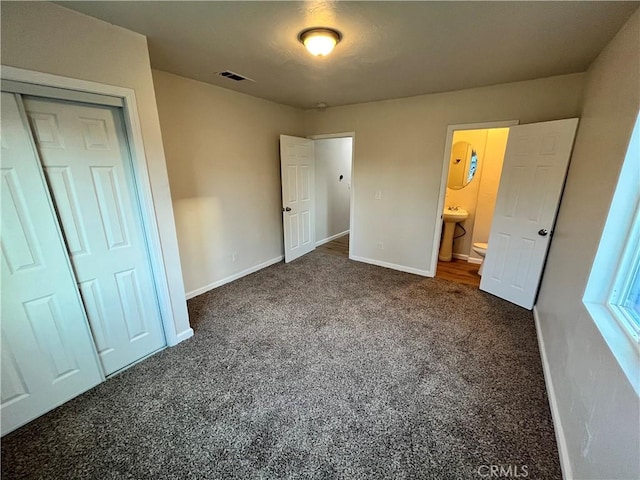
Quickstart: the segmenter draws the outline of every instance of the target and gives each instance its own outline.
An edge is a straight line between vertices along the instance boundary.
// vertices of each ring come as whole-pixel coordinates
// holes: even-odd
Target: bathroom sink
[[[468,212],[461,208],[454,209],[448,208],[443,211],[443,219],[445,223],[456,223],[464,221],[468,218]]]
[[[447,207],[443,212],[444,227],[443,229],[440,249],[438,258],[442,261],[451,261],[452,257],[453,239],[457,222],[462,222],[468,218],[468,212],[462,208],[456,207]]]

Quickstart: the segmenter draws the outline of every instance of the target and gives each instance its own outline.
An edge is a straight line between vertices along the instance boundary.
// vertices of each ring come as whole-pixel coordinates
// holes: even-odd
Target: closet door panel
[[[25,120],[21,114],[17,96],[3,92],[1,118],[2,154],[0,191],[1,292],[1,326],[2,370],[1,400],[2,434],[6,433],[85,391],[103,380],[88,324],[38,159]]]
[[[25,104],[48,181],[64,231],[74,269],[83,297],[102,363],[108,375],[161,348],[165,342],[140,214],[122,120],[118,108],[86,105],[27,97]]]

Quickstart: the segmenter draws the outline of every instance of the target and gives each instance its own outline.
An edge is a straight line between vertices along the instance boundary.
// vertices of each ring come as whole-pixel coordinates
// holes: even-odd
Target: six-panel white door
[[[283,222],[285,253],[285,262],[289,262],[315,249],[314,172],[314,145],[313,140],[304,138],[281,135],[280,140],[282,197],[283,205]]]
[[[90,332],[52,204],[25,118],[21,112],[15,95],[2,92],[1,131],[1,211],[0,232],[2,256],[1,261],[1,384],[1,412],[2,434],[7,433],[94,386],[103,380]]]
[[[56,207],[97,349],[106,374],[110,374],[161,348],[165,342],[135,190],[124,128],[118,108],[94,106],[26,97],[25,106]]]
[[[528,309],[532,308],[535,300],[547,253],[569,162],[579,119],[562,120],[511,127],[507,145],[489,240],[489,246],[484,263],[480,289]]]

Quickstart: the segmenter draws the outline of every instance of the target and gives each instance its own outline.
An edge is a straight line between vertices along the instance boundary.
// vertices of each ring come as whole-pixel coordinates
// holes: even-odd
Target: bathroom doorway
[[[318,135],[309,137],[314,140],[315,158],[315,216],[316,248],[322,252],[347,258],[349,257],[349,250],[351,226],[352,190],[352,170],[354,134],[350,133],[340,134]]]
[[[481,278],[480,271],[489,237],[510,127],[519,123],[516,121],[453,125],[448,128],[443,168],[441,208],[443,215],[443,223],[437,233],[438,237],[435,243],[434,262],[437,258],[436,277],[474,286],[479,287]]]

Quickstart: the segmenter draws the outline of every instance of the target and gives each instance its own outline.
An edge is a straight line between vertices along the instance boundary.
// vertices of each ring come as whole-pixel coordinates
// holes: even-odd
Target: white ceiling
[[[562,2],[353,2],[324,0],[299,2],[246,2],[242,1],[176,2],[109,2],[95,1],[58,3],[69,8],[146,35],[148,39],[152,67],[295,107],[311,108],[321,101],[333,106],[476,87],[584,71],[640,4],[636,2],[604,2],[584,1]],[[330,26],[342,32],[344,39],[327,58],[312,57],[296,39],[300,30],[313,26]],[[215,72],[228,69],[254,79],[255,83],[234,81],[216,76]]]

